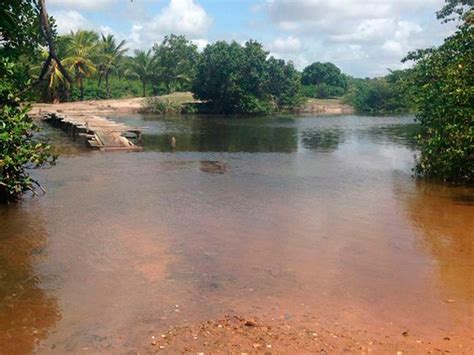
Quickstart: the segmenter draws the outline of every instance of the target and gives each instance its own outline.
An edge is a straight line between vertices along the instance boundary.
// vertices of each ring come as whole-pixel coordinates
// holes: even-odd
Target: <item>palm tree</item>
[[[149,49],[147,52],[140,50],[135,50],[135,57],[131,58],[127,72],[128,75],[133,76],[137,78],[141,81],[143,89],[143,96],[146,97],[146,86],[149,81],[154,77],[155,71],[155,67],[154,58]]]
[[[53,103],[59,103],[60,92],[68,89],[69,83],[59,68],[59,65],[55,59],[51,60],[51,61],[46,73],[45,78],[48,84],[49,98]]]
[[[60,69],[56,58],[52,58],[48,66],[44,75],[45,80],[47,85],[47,90],[43,96],[49,101],[51,101],[54,103],[59,103],[60,95],[61,93],[66,94],[69,87],[69,82]],[[66,42],[64,37],[59,37],[56,42],[56,50],[58,56],[63,57],[65,53],[65,46]],[[39,65],[32,67],[32,75],[35,75],[43,69],[43,64],[39,64]],[[44,47],[41,51],[41,58],[43,63],[48,57],[49,53]]]
[[[74,73],[80,88],[80,99],[84,100],[84,78],[92,75],[96,70],[94,62],[96,58],[98,46],[98,34],[92,31],[79,30],[75,33],[71,32],[71,34],[67,36],[67,56],[63,61],[69,71]]]
[[[61,90],[67,89],[69,85],[68,82],[59,68],[59,66],[56,60],[52,59],[49,64],[44,75],[45,83],[47,86],[47,90],[41,91],[42,97],[49,102],[59,103],[59,99]],[[36,66],[32,67],[33,74],[38,73],[43,69],[43,64]],[[42,51],[41,56],[45,61],[49,54],[47,51]]]
[[[109,77],[110,73],[117,70],[120,60],[124,53],[129,49],[124,48],[125,40],[122,40],[117,46],[114,36],[110,34],[106,36],[102,35],[99,47],[99,60],[100,62],[99,67],[100,75],[104,77],[106,85],[106,97],[110,99]],[[100,80],[99,83],[100,86]]]

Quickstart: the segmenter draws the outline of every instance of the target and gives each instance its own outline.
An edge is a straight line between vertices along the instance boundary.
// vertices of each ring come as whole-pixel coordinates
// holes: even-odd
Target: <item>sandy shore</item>
[[[39,117],[45,112],[57,112],[65,114],[71,113],[76,115],[79,114],[104,115],[131,113],[139,113],[144,102],[144,98],[129,98],[125,99],[94,100],[84,101],[70,102],[55,104],[51,104],[37,103],[33,104],[30,113],[33,117]],[[354,112],[353,107],[343,104],[339,99],[328,99],[324,100],[316,99],[309,99],[300,112],[303,113],[311,113],[321,115],[329,115],[350,114]],[[182,102],[191,102],[194,100],[191,93],[187,92],[185,93],[176,93],[169,95],[162,96],[162,98]]]
[[[304,113],[311,113],[321,115],[332,115],[351,114],[355,113],[353,107],[343,103],[340,99],[308,99],[301,112]]]
[[[142,348],[137,352],[151,353],[158,352],[178,354],[195,353],[209,354],[218,353],[248,354],[253,353],[272,354],[304,354],[357,353],[361,354],[374,353],[384,354],[447,353],[473,353],[472,340],[467,337],[455,337],[447,336],[441,339],[428,339],[416,336],[407,331],[396,333],[389,329],[377,332],[356,331],[351,327],[346,327],[337,323],[331,326],[321,324],[319,319],[312,317],[304,322],[289,322],[266,319],[248,318],[232,315],[226,315],[222,319],[162,329],[150,333]]]
[[[55,111],[61,113],[67,114],[69,112],[77,114],[81,113],[95,115],[105,115],[117,113],[138,113],[142,106],[143,98],[132,98],[128,99],[121,99],[99,100],[82,101],[53,104],[37,103],[33,104],[30,114],[35,117],[40,116],[44,112],[51,112]]]

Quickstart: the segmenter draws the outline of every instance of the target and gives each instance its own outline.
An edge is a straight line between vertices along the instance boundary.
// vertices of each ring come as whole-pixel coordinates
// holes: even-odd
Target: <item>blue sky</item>
[[[130,50],[151,48],[154,43],[159,42],[169,33],[183,34],[202,48],[208,43],[218,40],[235,40],[242,43],[249,39],[259,40],[272,55],[287,60],[292,60],[297,68],[301,69],[315,61],[329,61],[335,63],[346,73],[359,77],[386,75],[388,68],[395,69],[404,68],[400,60],[409,50],[439,45],[445,37],[453,32],[454,24],[440,24],[434,13],[442,7],[444,0],[226,0],[46,0],[49,12],[56,18],[59,32],[66,33],[79,29],[92,29],[105,33],[112,33],[120,39],[125,39]]]

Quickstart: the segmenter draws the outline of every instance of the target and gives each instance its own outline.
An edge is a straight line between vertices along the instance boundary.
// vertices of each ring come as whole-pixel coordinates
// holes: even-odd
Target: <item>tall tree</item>
[[[10,201],[18,199],[22,193],[28,190],[34,191],[35,185],[40,185],[28,174],[28,168],[36,167],[55,162],[48,145],[40,141],[32,133],[38,129],[27,113],[29,107],[24,104],[25,94],[31,86],[31,81],[25,75],[25,67],[18,64],[18,58],[25,56],[37,55],[41,46],[47,44],[40,27],[40,14],[45,12],[44,8],[40,9],[37,1],[26,1],[1,1],[0,12],[0,152],[0,202]]]
[[[159,79],[165,84],[167,92],[170,93],[174,91],[179,83],[191,83],[195,77],[198,55],[197,46],[181,35],[179,36],[172,34],[170,36],[166,36],[161,44],[153,46],[156,64],[159,71]]]
[[[38,83],[38,90],[42,100],[48,102],[59,103],[61,98],[65,99],[69,93],[70,83],[59,66],[57,60],[51,60],[44,73],[43,80]],[[41,52],[40,61],[37,65],[33,67],[31,71],[32,77],[39,77],[40,73],[44,70],[44,64],[50,54],[47,49],[43,48]],[[58,36],[55,40],[55,44],[57,55],[61,58],[65,58],[66,48],[66,41],[64,37]]]
[[[47,102],[59,103],[60,101],[61,91],[66,91],[69,87],[69,83],[58,66],[58,62],[52,60],[49,64],[44,75],[44,83],[40,84],[39,89],[41,98]],[[42,61],[47,60],[48,52],[44,51],[41,54]],[[39,72],[43,67],[43,65],[31,68],[36,72]]]
[[[80,99],[84,100],[84,78],[89,77],[96,72],[96,66],[94,62],[97,58],[98,46],[98,35],[96,32],[83,30],[79,30],[66,36],[67,56],[63,61],[69,71],[74,73],[76,81],[79,85],[80,91]]]
[[[109,76],[112,72],[117,71],[119,65],[123,55],[128,49],[124,47],[126,43],[124,39],[117,45],[115,38],[112,34],[106,36],[102,34],[101,39],[99,46],[99,67],[100,75],[104,77],[106,86],[106,97],[110,98]]]
[[[276,109],[294,107],[299,99],[299,79],[292,65],[285,65],[283,61],[278,61],[272,58],[267,59],[268,54],[260,43],[253,41],[249,41],[243,46],[236,42],[229,43],[220,41],[206,47],[203,52],[197,68],[197,74],[193,86],[193,92],[197,98],[207,102],[213,111],[219,113],[244,113],[251,114],[272,112]]]
[[[272,96],[275,103],[278,108],[292,109],[296,109],[302,104],[303,100],[301,89],[300,75],[294,67],[292,62],[285,63],[285,61],[280,59],[275,59],[274,57],[270,57],[267,62],[267,68],[268,72],[267,81],[267,89]]]
[[[156,74],[155,61],[150,49],[147,51],[135,50],[135,56],[131,58],[130,62],[128,64],[128,68],[126,72],[127,75],[138,78],[142,84],[142,89],[143,97],[147,96],[146,95],[146,87],[148,83],[150,83]]]
[[[304,68],[301,79],[302,85],[312,85],[315,89],[315,96],[322,98],[333,96],[342,96],[345,92],[347,88],[347,82],[345,76],[337,66],[332,63],[326,63],[316,62]]]
[[[474,182],[474,30],[474,17],[473,2],[469,0],[447,0],[445,6],[438,14],[438,18],[445,21],[455,17],[459,20],[457,31],[451,36],[445,39],[443,44],[437,48],[430,48],[409,53],[405,60],[413,60],[415,64],[412,70],[411,81],[412,95],[418,110],[417,117],[425,132],[419,136],[421,151],[416,171],[421,176],[453,182]]]

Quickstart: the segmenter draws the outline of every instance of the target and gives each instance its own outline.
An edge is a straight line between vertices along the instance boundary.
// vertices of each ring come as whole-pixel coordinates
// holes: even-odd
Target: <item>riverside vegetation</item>
[[[411,53],[404,59],[414,61],[414,68],[402,71],[393,71],[383,78],[357,79],[344,74],[332,63],[313,63],[300,73],[292,63],[271,57],[259,42],[249,40],[244,45],[220,41],[207,45],[201,53],[197,46],[183,36],[171,34],[147,51],[136,51],[132,57],[128,55],[125,41],[119,41],[112,35],[100,35],[94,31],[79,30],[64,36],[57,35],[54,18],[47,16],[44,0],[2,1],[0,12],[0,33],[2,44],[0,48],[0,200],[16,200],[24,191],[33,190],[35,183],[29,176],[26,169],[51,164],[55,160],[47,144],[38,140],[33,133],[37,128],[27,115],[28,108],[24,103],[31,100],[55,102],[70,100],[113,98],[167,94],[177,91],[191,91],[201,102],[199,110],[215,113],[266,114],[278,111],[297,111],[306,97],[325,98],[342,97],[358,111],[391,113],[414,111],[424,131],[419,137],[420,153],[415,172],[420,176],[455,182],[472,183],[474,175],[473,74],[473,13],[471,0],[448,0],[438,16],[443,22],[455,18],[458,22],[457,31],[438,48],[432,48]],[[194,108],[164,100],[148,99],[150,110],[157,113],[192,112]]]

